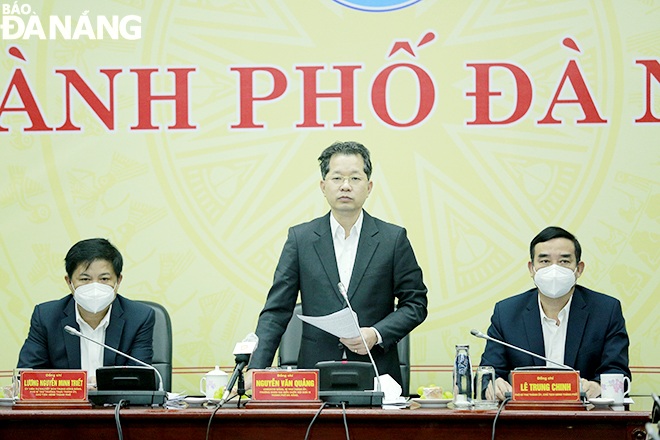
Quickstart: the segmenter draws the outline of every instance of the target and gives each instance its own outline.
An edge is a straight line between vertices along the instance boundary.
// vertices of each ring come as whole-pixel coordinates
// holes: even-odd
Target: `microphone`
[[[356,315],[353,311],[352,307],[348,298],[347,292],[342,282],[339,282],[338,285],[339,291],[346,301],[346,302],[351,313],[351,315],[360,335],[360,337],[368,355],[376,376],[377,386],[377,392],[381,392],[382,390],[379,371],[370,351],[365,339],[360,330],[359,324],[356,318]]]
[[[222,406],[228,399],[230,393],[236,382],[242,375],[242,370],[248,365],[251,354],[257,349],[259,337],[254,333],[250,333],[242,341],[237,343],[234,349],[233,353],[235,356],[235,367],[226,387],[219,405]]]
[[[141,365],[149,368],[154,370],[159,380],[159,387],[158,391],[162,392],[164,391],[163,384],[163,380],[161,375],[159,371],[154,367],[138,359],[120,351],[103,343],[94,340],[84,335],[79,331],[68,325],[63,328],[69,334],[85,339],[103,347],[129,359]]]
[[[576,371],[575,369],[569,366],[557,362],[545,357],[526,350],[497,339],[491,337],[473,328],[470,332],[473,336],[497,343],[518,351],[522,352],[529,355],[553,364],[563,369],[571,370]]]

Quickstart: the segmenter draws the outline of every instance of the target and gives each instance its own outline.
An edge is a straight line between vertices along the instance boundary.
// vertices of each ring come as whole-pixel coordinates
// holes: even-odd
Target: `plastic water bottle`
[[[455,407],[469,407],[472,403],[472,398],[473,394],[472,389],[473,384],[472,375],[472,367],[469,355],[469,345],[456,345],[456,353],[453,371],[453,402]]]

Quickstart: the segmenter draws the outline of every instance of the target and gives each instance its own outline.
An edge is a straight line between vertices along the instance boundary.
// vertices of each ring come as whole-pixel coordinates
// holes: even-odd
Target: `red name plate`
[[[318,375],[318,370],[258,370],[253,372],[252,385],[252,399],[259,401],[303,401],[318,400],[318,390],[319,386]]]
[[[87,401],[87,371],[83,370],[22,370],[20,374],[20,401],[39,401],[46,400],[51,401],[55,400],[60,401]]]
[[[579,373],[575,371],[567,371],[546,370],[542,371],[511,371],[512,401],[580,401],[580,380]]]

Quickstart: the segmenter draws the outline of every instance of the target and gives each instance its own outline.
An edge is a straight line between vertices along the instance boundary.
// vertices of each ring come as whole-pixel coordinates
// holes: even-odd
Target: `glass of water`
[[[473,400],[475,409],[496,409],[498,406],[498,401],[495,395],[495,369],[491,366],[478,366],[475,377],[474,396],[474,400]]]

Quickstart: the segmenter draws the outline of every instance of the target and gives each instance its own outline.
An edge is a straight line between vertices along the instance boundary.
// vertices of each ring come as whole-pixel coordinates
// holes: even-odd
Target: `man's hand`
[[[588,399],[600,396],[601,394],[601,387],[599,383],[593,381],[589,381],[581,377],[580,382],[581,390],[586,393]]]
[[[244,370],[243,373],[244,382],[244,386],[246,391],[251,390],[253,379],[253,374],[254,370]],[[238,381],[237,379],[228,396],[227,400],[231,400],[233,398],[237,395]]]
[[[87,388],[89,390],[95,390],[97,389],[96,376],[90,376],[92,377],[88,377]]]
[[[349,350],[357,354],[364,355],[368,354],[360,337],[354,338],[340,338],[340,342],[346,346]],[[368,327],[361,327],[360,330],[365,340],[369,350],[377,343],[377,336],[375,332],[372,328]]]
[[[244,386],[245,390],[251,390],[253,375],[254,370],[243,370]],[[231,395],[235,395],[237,391],[238,385],[238,381],[237,379],[231,390],[230,389]]]
[[[245,390],[251,390],[253,379],[253,374],[254,370],[245,370],[243,376],[244,374],[244,378]],[[236,385],[235,385],[233,390],[231,391],[235,392],[236,390]]]
[[[502,402],[505,398],[505,393],[509,393],[512,391],[512,387],[507,381],[500,377],[498,377],[495,382],[495,397]],[[486,392],[487,399],[492,399],[492,388],[489,386]]]

